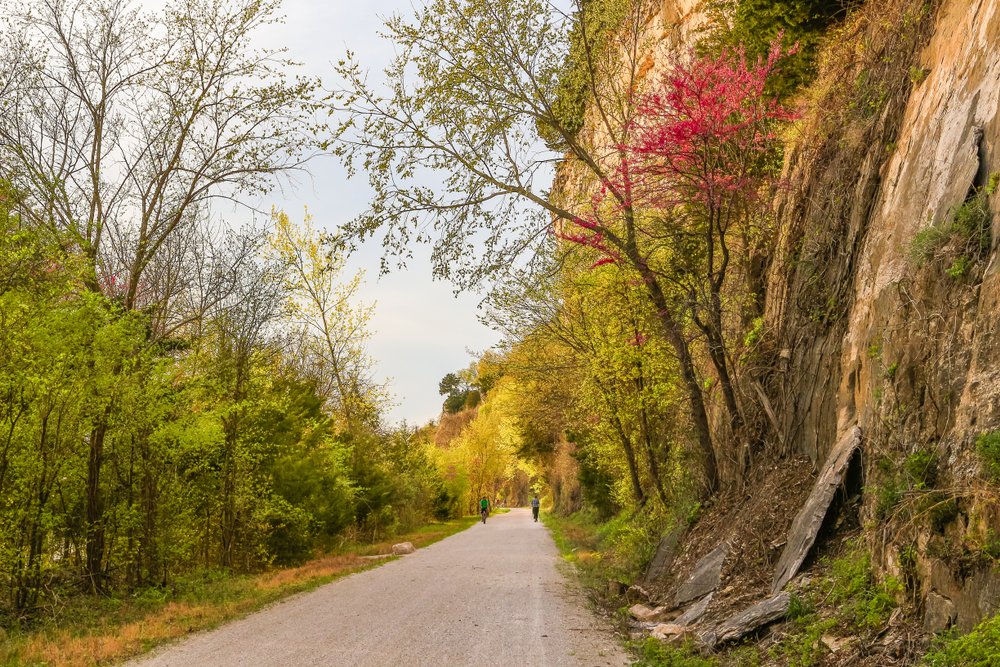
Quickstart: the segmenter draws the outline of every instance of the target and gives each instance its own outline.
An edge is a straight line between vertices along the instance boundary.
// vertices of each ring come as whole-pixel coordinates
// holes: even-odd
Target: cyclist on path
[[[480,513],[484,524],[486,521],[486,517],[488,516],[489,502],[485,495],[480,501]]]
[[[531,505],[533,518],[536,523],[538,520],[540,503],[536,493],[531,501]]]

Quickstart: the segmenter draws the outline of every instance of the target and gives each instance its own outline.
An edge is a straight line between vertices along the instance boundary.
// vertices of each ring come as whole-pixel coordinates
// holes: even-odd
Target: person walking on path
[[[538,520],[540,503],[536,493],[531,501],[531,505],[533,518],[536,523]]]

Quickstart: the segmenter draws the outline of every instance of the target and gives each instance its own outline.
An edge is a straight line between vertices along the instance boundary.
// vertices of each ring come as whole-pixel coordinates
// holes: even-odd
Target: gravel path
[[[584,667],[625,666],[625,660],[608,630],[599,626],[579,592],[557,569],[558,551],[543,524],[532,522],[529,510],[515,509],[383,566],[338,580],[313,592],[297,596],[243,619],[160,650],[140,661],[128,663],[130,667],[298,667],[321,666],[381,667],[398,665],[492,667]]]

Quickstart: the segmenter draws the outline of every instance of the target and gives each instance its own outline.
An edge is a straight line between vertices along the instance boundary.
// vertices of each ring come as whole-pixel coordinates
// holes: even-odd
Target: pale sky
[[[381,247],[377,239],[351,258],[350,269],[366,269],[367,284],[362,290],[362,301],[377,302],[370,353],[378,362],[377,376],[395,378],[392,390],[399,405],[389,413],[389,420],[422,424],[439,415],[442,399],[438,394],[438,383],[445,374],[467,366],[472,360],[465,348],[482,352],[498,341],[498,335],[477,321],[478,296],[470,293],[454,297],[452,284],[432,280],[428,246],[417,246],[408,271],[378,278]],[[262,46],[288,46],[290,58],[305,65],[297,70],[335,83],[331,62],[337,62],[349,48],[371,72],[373,82],[392,56],[392,44],[376,35],[382,23],[379,17],[412,10],[408,0],[329,1],[315,0],[283,0],[282,11],[286,16],[285,23],[260,32]],[[319,158],[310,165],[313,182],[304,182],[293,192],[286,192],[263,205],[283,208],[293,220],[301,220],[303,207],[307,206],[317,228],[333,229],[365,210],[369,191],[363,174],[348,182],[335,158]]]

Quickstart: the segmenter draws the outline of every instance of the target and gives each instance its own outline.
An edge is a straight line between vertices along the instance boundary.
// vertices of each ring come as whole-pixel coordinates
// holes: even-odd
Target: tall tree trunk
[[[227,425],[225,429],[225,448],[222,473],[224,477],[223,482],[223,491],[222,508],[220,524],[221,544],[221,563],[224,567],[232,568],[234,564],[234,555],[237,527],[236,506],[236,498],[235,425]]]
[[[151,581],[161,571],[157,549],[157,542],[156,535],[158,502],[156,480],[153,470],[153,461],[148,432],[144,432],[140,442],[140,454],[142,461],[142,477],[140,485],[140,505],[142,517],[142,524],[140,542],[140,559],[143,581]],[[166,585],[166,581],[162,581],[161,585]]]
[[[718,295],[713,295],[713,305],[709,315],[710,323],[705,323],[695,314],[694,321],[707,338],[708,342],[709,354],[718,375],[720,386],[731,422],[731,428],[734,433],[738,432],[743,424],[742,415],[735,394],[734,386],[730,375],[724,340],[722,333],[721,304]]]
[[[680,324],[675,320],[665,294],[655,274],[650,268],[640,252],[635,239],[634,223],[631,213],[626,210],[626,222],[630,230],[627,241],[621,248],[632,267],[640,273],[650,299],[658,315],[658,319],[666,339],[675,351],[690,404],[699,449],[703,459],[706,495],[711,495],[718,488],[718,473],[715,453],[701,386],[699,384],[688,344],[684,337]]]
[[[640,406],[639,417],[640,433],[646,451],[650,476],[659,497],[665,507],[667,503],[667,498],[660,473],[657,458],[652,443],[652,436],[648,418],[648,414],[643,396],[645,384],[640,361],[638,365],[638,375],[636,381],[636,387],[639,394]]]
[[[612,416],[612,421],[619,436],[620,442],[625,453],[635,498],[638,506],[644,506],[646,499],[639,477],[637,461],[631,441],[617,416]]]
[[[107,410],[103,418],[91,434],[88,458],[88,465],[86,485],[86,566],[85,575],[93,592],[100,592],[104,591],[103,570],[103,559],[105,537],[103,519],[103,498],[101,494],[101,476],[104,454],[104,447],[107,430]]]
[[[687,392],[699,448],[702,457],[705,477],[706,494],[711,495],[718,487],[718,473],[715,453],[701,386],[698,381],[688,344],[684,337],[680,326],[673,317],[661,287],[650,271],[646,279],[647,289],[658,313],[658,319],[666,339],[674,350],[680,367],[683,382]]]

